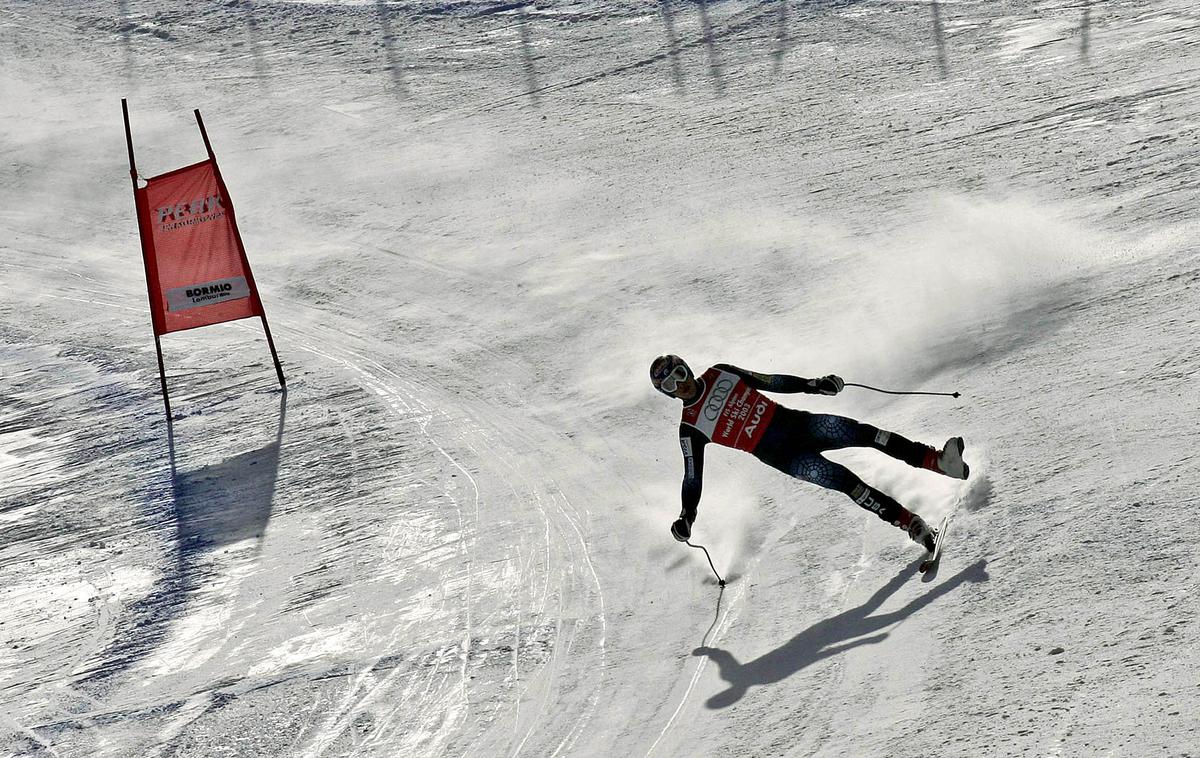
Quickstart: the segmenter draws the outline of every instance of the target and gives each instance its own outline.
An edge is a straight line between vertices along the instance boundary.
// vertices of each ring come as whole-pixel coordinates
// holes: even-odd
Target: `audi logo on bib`
[[[710,421],[715,422],[719,417],[726,401],[729,395],[736,383],[736,379],[723,378],[714,384],[709,398],[704,407],[704,417]]]
[[[711,441],[726,446],[748,451],[754,450],[769,424],[776,404],[742,381],[738,375],[718,368],[711,368],[700,377],[705,388],[702,398],[692,405],[684,408],[682,422],[695,428]]]

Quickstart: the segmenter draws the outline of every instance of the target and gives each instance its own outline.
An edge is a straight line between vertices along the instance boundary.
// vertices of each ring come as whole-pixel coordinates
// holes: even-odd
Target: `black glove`
[[[829,375],[820,378],[807,380],[807,385],[811,393],[815,394],[830,395],[830,396],[838,394],[844,387],[844,382],[842,378],[836,375]]]
[[[690,539],[691,523],[687,520],[683,518],[679,518],[671,525],[671,534],[678,542],[685,542]]]

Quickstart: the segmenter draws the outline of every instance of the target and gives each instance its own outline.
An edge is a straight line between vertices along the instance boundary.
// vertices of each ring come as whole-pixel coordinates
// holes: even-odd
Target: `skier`
[[[784,473],[848,495],[854,502],[892,524],[906,530],[912,540],[932,552],[936,533],[924,520],[886,494],[870,486],[845,467],[822,456],[821,452],[849,447],[872,447],[908,464],[965,480],[970,470],[962,458],[964,443],[961,437],[951,437],[941,451],[847,417],[794,410],[775,403],[759,391],[835,395],[845,387],[842,379],[834,374],[812,380],[785,374],[760,374],[726,364],[716,364],[697,378],[683,359],[673,354],[657,357],[650,366],[650,379],[657,390],[684,403],[679,433],[685,466],[680,517],[670,527],[675,540],[688,541],[701,496],[704,447],[711,442],[745,451]]]

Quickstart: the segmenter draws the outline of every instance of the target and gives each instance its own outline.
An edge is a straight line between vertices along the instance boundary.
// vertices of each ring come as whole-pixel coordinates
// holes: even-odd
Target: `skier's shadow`
[[[725,708],[739,701],[750,687],[778,682],[819,661],[862,645],[879,643],[888,637],[886,629],[920,610],[965,582],[987,582],[986,560],[981,559],[927,593],[915,598],[901,609],[878,615],[871,615],[911,577],[920,562],[918,558],[860,606],[814,624],[780,647],[744,664],[726,650],[703,646],[695,649],[692,655],[709,657],[717,666],[721,677],[728,683],[728,688],[708,699],[705,705],[711,709]]]

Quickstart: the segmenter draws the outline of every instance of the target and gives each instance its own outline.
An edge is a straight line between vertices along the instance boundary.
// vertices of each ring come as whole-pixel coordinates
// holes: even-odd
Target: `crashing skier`
[[[850,447],[870,447],[911,465],[962,480],[968,478],[969,468],[962,458],[964,446],[962,437],[951,437],[941,451],[847,417],[794,410],[778,404],[760,392],[836,395],[845,384],[836,374],[814,379],[782,374],[760,374],[725,364],[714,365],[697,378],[683,359],[673,354],[657,357],[650,366],[650,379],[657,390],[684,403],[679,432],[685,467],[680,517],[670,526],[673,537],[681,542],[689,540],[701,496],[704,448],[710,442],[749,452],[761,461],[792,476],[844,494],[885,521],[906,530],[912,540],[933,553],[936,533],[921,517],[902,506],[890,496],[870,486],[845,467],[822,456],[822,452]]]

